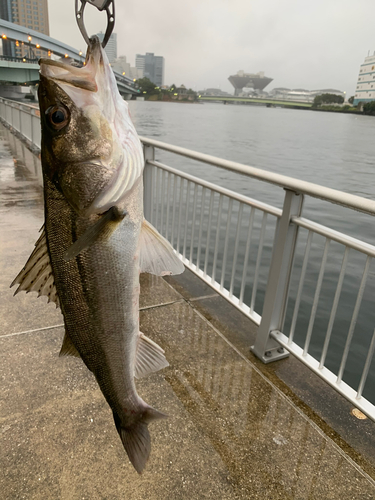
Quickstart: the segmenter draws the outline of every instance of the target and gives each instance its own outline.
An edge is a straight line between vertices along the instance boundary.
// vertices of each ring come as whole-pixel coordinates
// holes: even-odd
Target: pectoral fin
[[[170,244],[151,224],[144,220],[142,224],[140,239],[140,271],[161,276],[165,275],[180,274],[184,271],[184,266],[175,253],[172,246]]]
[[[35,248],[23,268],[11,284],[10,287],[12,287],[16,284],[20,284],[14,294],[15,295],[21,291],[29,292],[34,291],[38,292],[38,297],[43,295],[48,297],[48,302],[54,302],[58,308],[59,306],[59,301],[56,289],[48,250],[45,230],[43,225],[41,235],[35,244]]]
[[[163,368],[169,366],[169,364],[164,355],[164,350],[157,344],[140,332],[139,340],[137,349],[135,366],[134,369],[134,376],[137,378],[142,378],[150,373],[158,371]]]
[[[116,206],[112,207],[99,218],[92,226],[87,229],[85,233],[76,240],[69,248],[64,255],[64,260],[68,261],[74,258],[84,250],[92,245],[100,237],[105,237],[107,233],[109,235],[114,228],[111,227],[111,223],[119,223],[126,216],[126,212],[121,212]]]

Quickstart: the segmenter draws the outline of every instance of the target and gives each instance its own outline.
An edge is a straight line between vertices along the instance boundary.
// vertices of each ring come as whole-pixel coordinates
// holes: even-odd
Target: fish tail
[[[128,426],[123,425],[119,416],[115,411],[113,411],[114,421],[124,447],[128,455],[130,461],[138,473],[141,474],[149,457],[151,446],[151,438],[148,429],[148,425],[151,421],[166,418],[166,415],[153,408],[148,406],[143,412],[139,414],[139,418],[133,422]]]

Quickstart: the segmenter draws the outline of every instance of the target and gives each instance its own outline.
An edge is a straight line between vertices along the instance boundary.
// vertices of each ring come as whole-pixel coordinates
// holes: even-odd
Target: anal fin
[[[170,365],[169,364],[164,355],[164,350],[157,344],[140,332],[139,340],[136,355],[136,360],[134,370],[134,376],[137,378],[141,378],[149,374],[157,371]]]

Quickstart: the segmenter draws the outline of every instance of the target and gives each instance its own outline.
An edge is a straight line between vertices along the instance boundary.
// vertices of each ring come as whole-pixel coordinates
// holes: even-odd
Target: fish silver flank
[[[45,220],[41,234],[29,259],[11,286],[18,284],[17,291],[36,291],[60,307],[64,317],[65,333],[60,355],[79,356],[95,376],[101,390],[113,412],[116,427],[129,458],[137,472],[142,472],[150,453],[149,422],[166,416],[144,402],[137,393],[134,379],[168,366],[163,349],[139,331],[139,273],[144,272],[160,275],[182,273],[184,268],[171,246],[143,217],[143,183],[142,176],[144,165],[142,146],[130,118],[127,103],[121,98],[107,58],[97,37],[93,37],[90,41],[85,67],[77,68],[60,61],[41,59],[39,93],[42,133],[42,162],[44,186]]]

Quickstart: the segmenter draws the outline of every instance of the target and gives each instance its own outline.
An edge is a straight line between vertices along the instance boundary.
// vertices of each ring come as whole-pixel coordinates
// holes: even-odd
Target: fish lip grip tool
[[[90,42],[90,38],[87,33],[84,23],[84,10],[87,3],[88,3],[94,6],[100,11],[106,11],[107,17],[107,26],[102,44],[103,49],[105,47],[111,35],[114,28],[115,20],[115,7],[114,0],[75,0],[75,13],[78,26],[82,35],[84,39],[89,46]]]

